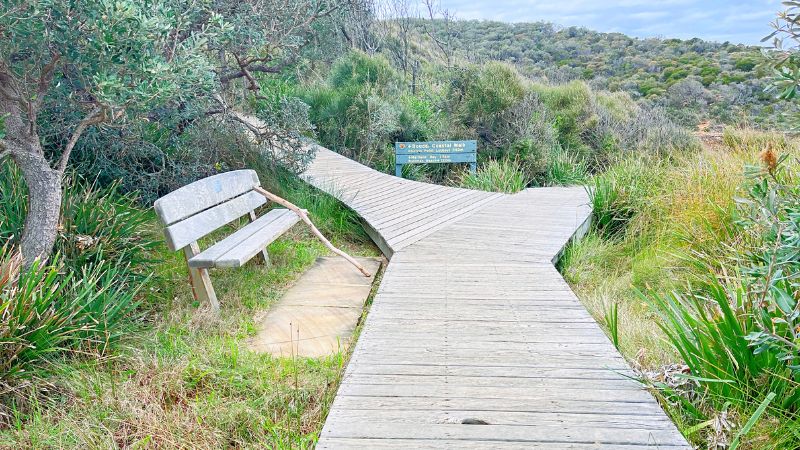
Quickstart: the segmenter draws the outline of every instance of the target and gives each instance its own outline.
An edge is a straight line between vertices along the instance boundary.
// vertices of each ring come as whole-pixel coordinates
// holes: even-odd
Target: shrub
[[[19,254],[6,245],[0,249],[0,342],[4,344],[0,348],[0,426],[9,418],[9,404],[19,400],[29,382],[37,380],[45,373],[53,356],[59,353],[74,351],[84,356],[87,351],[102,353],[123,334],[122,323],[137,306],[135,297],[142,285],[125,282],[128,266],[122,263],[106,262],[84,267],[78,272],[68,272],[57,255],[47,263],[38,260],[29,268],[21,270]]]
[[[559,149],[551,154],[547,159],[546,174],[543,184],[550,185],[572,185],[583,184],[587,180],[588,174],[588,166],[586,162],[573,153]]]
[[[401,138],[415,139],[425,135],[424,121],[416,114],[412,105],[402,99],[399,75],[383,56],[369,56],[361,52],[354,51],[339,60],[334,66],[326,83],[307,87],[300,95],[311,106],[310,117],[317,130],[320,143],[366,164],[383,159],[387,144]]]
[[[516,193],[526,188],[529,182],[526,178],[517,161],[511,160],[490,160],[482,164],[474,174],[467,170],[462,173],[458,181],[458,185],[465,188],[496,192]]]
[[[769,168],[751,187],[748,198],[742,205],[738,233],[745,251],[735,250],[729,257],[728,269],[714,261],[717,257],[694,253],[695,265],[706,273],[705,280],[687,287],[684,291],[663,295],[652,293],[644,297],[663,320],[661,327],[690,369],[693,378],[711,398],[716,408],[723,408],[727,401],[746,408],[756,404],[770,393],[777,395],[774,405],[783,412],[797,412],[800,399],[800,311],[796,294],[800,278],[800,189],[792,177],[782,177],[776,171],[776,165]]]
[[[155,244],[144,236],[145,227],[149,220],[146,211],[138,207],[134,194],[121,194],[116,181],[105,187],[100,187],[97,182],[89,182],[74,174],[65,181],[58,238],[56,242],[56,250],[61,256],[61,261],[70,271],[79,272],[85,269],[103,264],[107,261],[120,263],[118,274],[126,279],[140,279],[149,275],[145,268],[150,261],[148,254]],[[6,197],[8,201],[0,202],[0,238],[14,243],[22,230],[27,202],[27,190],[16,166],[4,163],[0,168],[0,191],[13,194]]]
[[[591,205],[593,209],[593,226],[603,237],[613,237],[623,233],[631,220],[638,214],[650,210],[642,203],[648,200],[648,193],[657,188],[657,181],[660,177],[657,161],[641,159],[629,159],[611,167],[604,173],[594,176],[588,186]]]
[[[588,168],[595,172],[600,171],[609,164],[632,155],[642,154],[669,158],[676,154],[698,149],[700,145],[691,134],[669,120],[663,111],[633,101],[627,93],[594,92],[585,82],[575,81],[564,85],[554,85],[532,84],[532,91],[538,95],[552,120],[560,146],[575,153],[589,164]]]
[[[145,238],[146,212],[136,207],[133,196],[118,194],[116,185],[102,188],[74,177],[66,181],[59,235],[56,244],[57,254],[47,261],[38,261],[31,267],[21,271],[19,255],[12,248],[24,220],[27,192],[16,168],[7,164],[1,167],[0,191],[14,193],[0,202],[0,234],[6,242],[0,251],[0,384],[0,424],[9,401],[16,401],[20,387],[42,374],[53,355],[65,352],[103,352],[122,335],[124,322],[137,305],[136,295],[148,280],[148,253],[153,244]]]
[[[590,108],[591,104],[591,91],[586,83],[577,81],[562,85],[548,85],[536,84],[532,85],[533,92],[537,93],[554,117],[554,125],[557,130],[560,143],[564,148],[577,148],[585,145],[581,139],[581,135],[591,114]]]
[[[464,83],[463,102],[461,112],[468,122],[476,124],[492,120],[493,116],[502,113],[524,97],[525,89],[522,78],[513,67],[500,62],[488,62],[479,71],[469,70],[463,73],[467,77]]]

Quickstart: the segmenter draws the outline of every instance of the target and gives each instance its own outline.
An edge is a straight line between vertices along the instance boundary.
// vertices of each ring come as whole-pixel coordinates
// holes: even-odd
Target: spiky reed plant
[[[529,183],[516,161],[502,160],[490,160],[480,166],[474,174],[468,171],[462,172],[457,184],[462,187],[472,189],[495,192],[516,193],[526,188]]]
[[[692,264],[706,276],[685,289],[664,295],[653,293],[642,296],[662,318],[661,328],[691,370],[692,377],[718,408],[729,402],[745,410],[773,393],[776,397],[771,408],[781,414],[797,414],[800,403],[800,302],[798,298],[800,283],[800,188],[791,169],[784,172],[779,171],[781,160],[773,155],[764,154],[764,167],[748,171],[754,178],[746,198],[740,200],[738,227],[740,249],[728,257],[727,264],[719,264],[718,255],[707,256],[697,252],[691,255]]]

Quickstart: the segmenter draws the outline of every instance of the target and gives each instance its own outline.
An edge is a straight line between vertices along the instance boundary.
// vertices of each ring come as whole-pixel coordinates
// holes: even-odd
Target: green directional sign
[[[456,163],[469,163],[473,173],[476,169],[476,163],[477,141],[473,140],[467,141],[439,141],[417,142],[395,142],[396,162],[396,176],[402,177],[402,166],[406,164]]]

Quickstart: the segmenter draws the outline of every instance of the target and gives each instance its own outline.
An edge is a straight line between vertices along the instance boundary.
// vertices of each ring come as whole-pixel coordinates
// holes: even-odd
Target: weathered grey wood
[[[263,216],[248,224],[189,260],[189,266],[200,268],[224,268],[239,267],[264,250],[267,246],[300,220],[296,213],[286,209],[280,208],[271,210]]]
[[[368,233],[390,260],[321,434],[317,448],[473,448],[632,449],[636,448],[685,449],[690,447],[653,397],[632,379],[634,373],[552,265],[568,241],[586,230],[591,212],[586,191],[582,187],[530,189],[514,195],[479,192],[424,184],[383,175],[322,148],[304,175],[308,182],[344,201],[364,219]],[[489,425],[468,425],[462,421],[481,420]]]
[[[653,429],[666,430],[674,425],[665,417],[661,420],[654,420],[650,417],[637,415],[633,412],[626,414],[622,413],[612,414],[587,414],[556,412],[552,413],[521,411],[496,411],[481,415],[482,420],[492,425],[507,425],[528,426],[532,423],[542,426],[556,427],[565,425],[574,426],[583,426],[587,428],[628,429]],[[424,410],[420,411],[387,409],[378,411],[370,409],[349,409],[341,414],[347,421],[369,423],[377,419],[383,421],[389,421],[400,424],[438,423],[443,424],[462,424],[464,419],[473,417],[474,411],[457,409],[441,411]]]
[[[219,303],[208,273],[207,269],[201,268],[193,268],[189,266],[189,277],[195,299],[202,303],[208,303],[214,311],[219,311]],[[189,245],[183,248],[187,262],[199,253],[199,247],[195,241]]]
[[[659,421],[666,417],[660,406],[655,402],[651,401],[638,403],[602,402],[587,402],[580,399],[541,399],[535,402],[528,399],[507,399],[501,402],[479,397],[472,398],[450,397],[378,397],[337,395],[334,404],[334,409],[345,411],[355,409],[427,411],[469,410],[477,414],[481,412],[508,411],[535,412],[550,412],[588,414],[629,414],[634,411],[638,416],[653,416],[655,421]]]
[[[456,439],[477,441],[482,440],[503,440],[509,442],[604,444],[616,445],[665,446],[677,446],[681,448],[689,448],[682,436],[675,433],[674,428],[665,430],[652,427],[619,429],[606,427],[590,428],[581,424],[566,424],[559,426],[542,426],[538,425],[524,426],[447,424],[420,422],[409,424],[373,420],[366,423],[350,421],[345,417],[329,416],[328,422],[331,426],[324,428],[320,438],[333,437],[399,439],[413,437],[420,439]],[[476,416],[480,420],[480,414],[471,414],[469,418]]]
[[[257,259],[258,257],[258,263],[266,267],[269,267],[270,263],[269,255],[265,246],[258,254]],[[249,212],[248,219],[249,223],[253,223],[257,220],[257,216],[255,210]]]
[[[377,450],[395,448],[400,448],[420,450],[430,450],[453,449],[464,450],[487,449],[518,450],[626,450],[640,449],[644,447],[638,444],[630,445],[603,444],[597,443],[586,444],[566,443],[516,442],[504,440],[477,440],[473,441],[453,439],[365,439],[329,437],[319,443],[316,448],[320,450],[333,449],[373,449]],[[653,444],[645,447],[657,450],[670,450],[683,447],[666,446]]]
[[[170,225],[249,191],[255,186],[261,185],[254,170],[237,170],[211,176],[182,187],[158,199],[154,204],[154,208],[164,225]]]
[[[167,227],[164,230],[168,246],[172,250],[177,250],[207,235],[221,227],[245,215],[250,211],[265,204],[267,200],[257,192],[251,191],[238,197],[213,207]]]
[[[214,267],[239,267],[257,255],[265,265],[270,263],[266,247],[301,219],[294,212],[284,209],[273,210],[258,219],[254,209],[267,204],[267,198],[252,189],[261,185],[254,170],[239,170],[212,176],[183,187],[157,200],[154,207],[165,228],[164,233],[168,247],[173,250],[184,250],[194,297],[201,301],[209,303],[214,311],[219,311],[219,304],[207,270]],[[242,217],[247,217],[250,223],[201,253],[197,241],[225,225]]]
[[[268,245],[274,241],[300,220],[294,212],[288,211],[256,233],[242,241],[242,242],[218,258],[215,262],[215,267],[220,268],[226,268],[239,267],[243,265]]]

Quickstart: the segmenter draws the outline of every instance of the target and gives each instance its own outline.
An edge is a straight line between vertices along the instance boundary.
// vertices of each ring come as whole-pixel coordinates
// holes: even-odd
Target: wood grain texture
[[[215,175],[202,179],[180,188],[158,199],[154,204],[154,208],[162,222],[166,225],[170,225],[249,191],[255,186],[260,185],[256,172],[252,170],[236,170]]]
[[[297,214],[286,209],[278,208],[270,211],[221,240],[189,260],[189,266],[200,268],[227,267],[239,267],[243,265],[258,253],[265,252],[266,247],[299,221]]]
[[[303,175],[311,184],[339,198],[359,214],[390,261],[322,431],[318,449],[361,448],[688,449],[689,445],[652,396],[632,379],[633,372],[552,265],[570,238],[586,231],[591,213],[587,194],[583,187],[540,188],[509,195],[429,185],[380,173],[318,146],[317,157]]]
[[[282,297],[257,324],[258,332],[248,342],[248,347],[255,351],[272,354],[277,357],[322,357],[329,356],[347,348],[372,288],[373,277],[365,277],[353,269],[347,261],[338,257],[321,257]],[[374,274],[379,270],[380,260],[373,258],[358,258],[359,262]]]
[[[191,243],[196,241],[223,226],[247,214],[251,211],[263,205],[267,202],[263,196],[253,191],[251,191],[220,204],[166,227],[164,231],[168,247],[172,250],[178,250]]]

